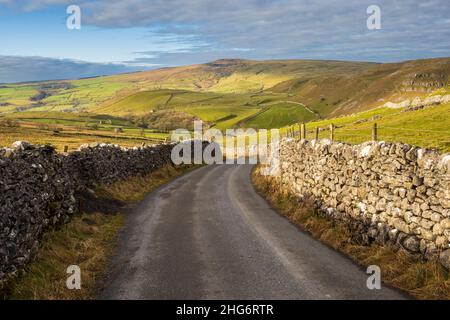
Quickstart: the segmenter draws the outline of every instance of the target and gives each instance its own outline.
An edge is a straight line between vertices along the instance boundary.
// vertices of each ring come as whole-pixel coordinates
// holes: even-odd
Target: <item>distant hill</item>
[[[293,96],[293,100],[303,102],[322,115],[326,117],[347,114],[366,110],[382,104],[388,101],[401,101],[411,97],[423,96],[448,86],[450,77],[450,58],[418,60],[399,63],[371,65],[356,73],[328,75],[308,78],[304,77],[290,80],[279,84],[271,89],[275,92],[287,92]]]
[[[254,61],[235,59],[224,59],[205,64],[168,68],[118,75],[76,80],[39,82],[11,85],[5,84],[0,87],[0,113],[36,111],[86,112],[126,117],[137,117],[153,113],[160,115],[167,121],[168,115],[176,115],[177,119],[183,114],[202,119],[211,125],[222,129],[239,126],[264,127],[276,127],[302,121],[309,121],[350,114],[370,109],[390,101],[396,102],[413,97],[427,96],[438,90],[447,92],[450,78],[450,57],[383,64],[360,62],[299,60]]]

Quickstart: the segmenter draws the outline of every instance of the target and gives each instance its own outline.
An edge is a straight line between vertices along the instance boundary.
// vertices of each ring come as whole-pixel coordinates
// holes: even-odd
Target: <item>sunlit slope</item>
[[[378,108],[358,113],[348,116],[307,123],[307,139],[314,139],[315,135],[315,128],[320,128],[320,138],[329,138],[330,132],[328,129],[331,123],[335,126],[334,137],[336,141],[343,141],[351,143],[360,143],[371,140],[372,136],[372,129],[375,122],[378,128],[378,139],[381,141],[398,142],[402,142],[419,146],[437,149],[442,152],[450,152],[450,103],[442,105],[431,106],[420,110],[410,111],[403,109]],[[286,132],[283,127],[282,132]]]
[[[288,102],[278,102],[280,103],[273,104],[267,107],[252,117],[249,118],[241,124],[247,127],[268,129],[282,127],[293,123],[308,122],[317,119],[317,115],[313,113],[303,106],[301,105]]]
[[[288,101],[289,96],[284,94],[273,94],[264,92],[257,94],[240,93],[196,92],[180,90],[164,90],[140,91],[108,105],[90,109],[95,113],[129,117],[135,115],[143,115],[163,111],[176,111],[192,115],[206,122],[215,127],[222,129],[237,127],[273,128],[297,122],[304,122],[317,119],[318,115],[299,103]]]
[[[354,75],[359,72],[372,65],[371,63],[332,61],[296,60],[274,60],[272,61],[256,61],[248,62],[240,67],[232,74],[222,78],[213,86],[208,90],[218,92],[235,92],[239,93],[246,92],[255,92],[268,90],[278,84],[293,79],[308,79],[325,76],[338,75]]]
[[[381,64],[358,62],[296,60],[253,61],[234,59],[219,60],[210,63],[86,79],[0,85],[0,114],[28,111],[86,112],[125,117],[164,111],[179,111],[199,118],[219,128],[236,127],[248,127],[267,128],[346,115],[378,107],[389,101],[396,102],[415,97],[419,97],[442,91],[449,82],[450,68],[450,58],[408,61],[400,63]]]
[[[374,64],[373,63],[357,62],[329,61],[294,60],[255,61],[235,59],[224,59],[204,64],[172,68],[166,68],[130,74],[114,76],[117,81],[131,81],[139,84],[140,89],[180,89],[192,91],[207,91],[227,93],[242,93],[257,92],[268,89],[280,83],[291,79],[306,78],[334,75],[348,75],[355,74]]]
[[[144,114],[158,110],[165,107],[173,95],[177,93],[177,91],[167,90],[158,90],[154,91],[145,91],[132,94],[121,99],[113,103],[101,106],[102,107],[94,107],[90,110],[96,113],[124,116],[125,115],[137,115]]]
[[[39,112],[33,111],[31,112],[9,113],[0,117],[0,146],[10,146],[14,141],[23,140],[36,144],[51,144],[58,148],[59,151],[63,151],[65,145],[71,150],[76,150],[81,144],[90,143],[116,143],[125,146],[135,146],[144,143],[150,144],[163,141],[167,138],[168,134],[159,130],[141,128],[126,119],[104,115],[100,115],[85,113],[47,112]]]
[[[196,92],[180,90],[168,90],[164,89],[139,92],[107,105],[91,109],[94,113],[115,115],[116,116],[138,116],[153,113],[174,111],[189,114],[210,124],[219,128],[235,127],[237,123],[258,112],[264,107],[260,104],[277,98],[278,99],[282,96],[239,94],[224,94],[208,92]]]
[[[397,102],[413,97],[424,96],[447,85],[450,78],[450,58],[441,58],[437,59],[417,60],[398,63],[373,65],[356,74],[350,75],[339,75],[335,73],[330,76],[316,77],[309,79],[304,77],[287,81],[277,85],[271,90],[275,92],[291,94],[291,100],[304,103],[323,117],[330,117],[348,114],[370,109],[382,105],[388,101]]]
[[[266,90],[282,82],[301,77],[309,77],[335,73],[342,74],[352,74],[363,69],[370,64],[364,63],[296,60],[288,61],[252,61],[236,60],[220,60],[205,64],[153,70],[127,74],[76,80],[42,82],[8,85],[0,85],[0,112],[22,111],[26,109],[36,109],[40,111],[74,111],[87,110],[116,102],[131,94],[141,91],[168,89],[175,90],[184,90],[197,92],[240,93],[254,93]]]
[[[0,113],[29,110],[36,111],[83,111],[97,106],[114,97],[123,96],[136,92],[137,88],[135,84],[131,82],[123,82],[113,77],[100,77],[94,78],[77,80],[46,82],[26,83],[24,84],[0,85]]]

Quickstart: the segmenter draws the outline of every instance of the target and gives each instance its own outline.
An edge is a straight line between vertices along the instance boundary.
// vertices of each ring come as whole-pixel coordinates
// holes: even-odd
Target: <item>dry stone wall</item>
[[[67,222],[78,208],[76,194],[80,191],[98,184],[108,184],[132,176],[149,173],[171,162],[170,156],[173,145],[165,144],[146,147],[128,149],[106,144],[83,146],[77,151],[67,155],[59,154],[50,146],[34,146],[24,142],[17,142],[10,148],[0,148],[0,289],[9,279],[17,274],[37,251],[42,234],[51,226]]]
[[[356,241],[366,244],[373,242],[405,249],[411,253],[423,255],[425,258],[438,257],[446,268],[450,268],[450,154],[441,155],[437,152],[399,143],[371,142],[358,145],[352,145],[325,140],[313,141],[286,139],[281,142],[280,169],[279,179],[283,187],[301,197],[311,196],[316,202],[318,207],[330,218],[343,221],[349,226]]]

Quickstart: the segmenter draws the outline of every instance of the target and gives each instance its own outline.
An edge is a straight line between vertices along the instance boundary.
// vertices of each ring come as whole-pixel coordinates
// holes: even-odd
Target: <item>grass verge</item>
[[[33,262],[28,265],[24,274],[12,283],[9,290],[4,298],[15,300],[57,300],[94,299],[105,270],[107,261],[116,243],[116,236],[123,226],[124,218],[122,214],[84,213],[75,216],[69,223],[57,229],[46,232],[43,237],[39,251]],[[99,189],[97,196],[127,202],[136,202],[142,200],[147,194],[163,184],[191,170],[197,166],[183,166],[175,167],[168,165],[146,176],[135,177]],[[67,290],[66,281],[69,276],[66,272],[69,265],[78,265],[81,270],[81,290]]]
[[[177,166],[167,165],[147,176],[138,176],[106,186],[101,187],[96,190],[97,196],[118,200],[124,202],[135,202],[143,200],[146,195],[154,190],[158,187],[181,175],[186,173],[198,167],[197,165],[183,165]]]
[[[450,282],[449,273],[436,261],[425,261],[401,250],[395,251],[390,248],[373,244],[369,246],[358,245],[351,241],[351,236],[345,225],[330,220],[322,216],[313,209],[312,202],[299,200],[297,196],[279,189],[279,185],[274,178],[260,175],[255,169],[252,174],[252,181],[257,190],[267,199],[269,203],[292,222],[309,233],[315,238],[348,256],[361,266],[378,265],[382,271],[382,278],[384,283],[401,290],[418,299],[431,299],[450,300]]]
[[[70,222],[59,229],[47,232],[43,237],[40,249],[35,259],[26,269],[26,273],[13,283],[9,299],[18,300],[88,299],[94,297],[97,279],[103,274],[107,258],[114,246],[116,235],[123,225],[123,215],[106,215],[99,213],[94,214],[84,214],[74,217]],[[69,275],[65,270],[71,265],[78,265],[81,270],[81,290],[68,290],[66,286],[66,280]]]

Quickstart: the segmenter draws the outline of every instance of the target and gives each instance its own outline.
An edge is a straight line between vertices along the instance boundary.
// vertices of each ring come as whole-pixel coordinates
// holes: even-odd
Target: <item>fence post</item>
[[[302,140],[306,139],[306,128],[305,123],[302,123],[300,128],[300,132],[301,138]]]
[[[68,151],[68,147],[66,144],[64,147],[64,153],[67,153]]]
[[[315,129],[315,139],[316,141],[319,140],[319,135],[320,129],[321,128],[317,127]]]
[[[374,123],[372,131],[372,139],[373,141],[377,141],[378,139],[377,124],[378,123]]]
[[[334,141],[334,124],[330,124],[330,140],[333,141]]]

